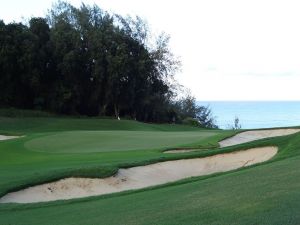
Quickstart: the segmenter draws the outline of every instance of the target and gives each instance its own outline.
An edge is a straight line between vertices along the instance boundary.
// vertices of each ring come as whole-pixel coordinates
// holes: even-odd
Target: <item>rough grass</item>
[[[100,152],[84,154],[50,153],[29,151],[24,146],[25,142],[48,136],[49,129],[54,134],[70,130],[70,124],[78,130],[87,131],[88,126],[79,119],[54,118],[32,119],[37,124],[28,130],[21,119],[16,118],[22,125],[14,124],[6,130],[1,124],[3,130],[7,132],[14,132],[13,127],[18,128],[17,132],[25,133],[27,137],[14,140],[10,140],[0,143],[0,196],[11,190],[16,190],[27,186],[70,176],[105,177],[115,173],[118,167],[127,167],[135,165],[142,165],[153,162],[183,158],[203,157],[223,152],[229,152],[253,147],[275,145],[279,147],[279,152],[272,160],[262,164],[230,172],[202,177],[192,178],[181,181],[152,188],[83,199],[32,204],[0,204],[0,224],[24,225],[47,224],[110,224],[138,225],[149,224],[163,225],[202,224],[300,224],[300,183],[298,177],[300,177],[300,133],[284,137],[271,138],[233,147],[180,154],[163,154],[161,150],[148,150]],[[177,126],[144,124],[131,121],[125,121],[128,130],[144,131],[159,132],[161,137],[164,133],[181,132],[190,128]],[[82,119],[94,126],[92,130],[107,130],[116,128],[115,121],[105,120],[106,125],[102,125],[99,120]],[[233,133],[217,131],[218,134],[197,143],[206,146],[215,145],[218,140]],[[119,125],[119,130],[125,130],[125,124]],[[52,120],[58,123],[58,128],[51,124]],[[198,130],[200,134],[204,130]]]
[[[202,128],[198,128],[189,126],[172,124],[155,124],[143,123],[135,121],[129,120],[123,120],[119,121],[114,119],[88,118],[73,118],[51,117],[47,118],[43,117],[26,117],[22,118],[18,117],[0,117],[0,133],[5,133],[9,132],[14,133],[24,133],[28,134],[32,133],[51,132],[65,131],[86,130],[115,130],[138,131],[168,131],[172,132],[181,131],[198,131]]]
[[[26,110],[11,108],[0,108],[0,116],[3,117],[49,117],[58,116],[56,115],[48,112],[36,110]]]

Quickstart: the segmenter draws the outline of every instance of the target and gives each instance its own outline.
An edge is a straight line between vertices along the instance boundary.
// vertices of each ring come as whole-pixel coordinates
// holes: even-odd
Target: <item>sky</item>
[[[237,101],[246,100],[300,100],[300,36],[300,1],[294,0],[172,0],[83,0],[87,4],[96,4],[105,10],[123,15],[138,15],[147,20],[153,32],[157,34],[163,31],[171,35],[170,47],[174,54],[180,57],[182,64],[182,69],[175,76],[179,83],[190,89],[192,94],[200,101],[227,100]],[[14,21],[18,22],[31,16],[44,16],[52,4],[53,0],[0,0],[0,16],[6,23]],[[68,1],[75,6],[79,6],[82,1],[77,0]]]

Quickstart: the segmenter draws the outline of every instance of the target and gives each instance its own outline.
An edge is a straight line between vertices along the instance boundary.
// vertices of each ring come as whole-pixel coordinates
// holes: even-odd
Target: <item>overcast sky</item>
[[[154,32],[164,31],[171,35],[171,47],[174,53],[180,57],[183,65],[182,71],[176,75],[178,81],[190,89],[198,100],[300,100],[300,1],[286,0],[188,0],[184,1],[167,0],[88,0],[82,2],[91,4],[95,3],[103,9],[125,15],[138,15],[146,19]],[[52,5],[53,0],[1,0],[0,17],[7,23],[13,21],[20,21],[22,16],[26,18],[33,16],[43,16]],[[71,5],[80,6],[80,0],[70,0]]]

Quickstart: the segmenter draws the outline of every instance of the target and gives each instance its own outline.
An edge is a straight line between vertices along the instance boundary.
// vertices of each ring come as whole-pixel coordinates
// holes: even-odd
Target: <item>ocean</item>
[[[236,116],[238,117],[243,130],[244,129],[263,128],[279,127],[296,126],[300,126],[300,101],[200,101],[196,103],[199,105],[209,106],[216,120],[216,124],[223,129],[227,129],[234,124],[234,120]]]

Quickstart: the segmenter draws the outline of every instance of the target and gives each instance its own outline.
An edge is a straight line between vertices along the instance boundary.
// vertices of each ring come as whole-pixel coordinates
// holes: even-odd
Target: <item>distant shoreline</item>
[[[197,104],[200,105],[210,106],[213,114],[216,118],[217,126],[218,124],[220,128],[224,129],[228,128],[228,126],[233,124],[234,117],[237,116],[240,120],[243,129],[267,128],[276,127],[300,126],[300,101],[279,101],[197,101]]]

